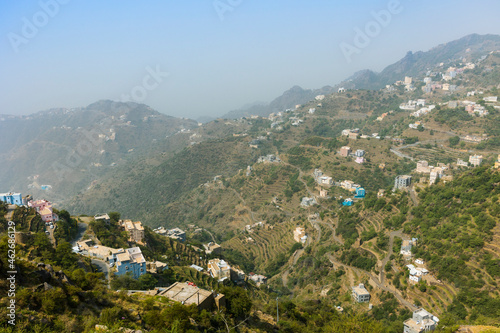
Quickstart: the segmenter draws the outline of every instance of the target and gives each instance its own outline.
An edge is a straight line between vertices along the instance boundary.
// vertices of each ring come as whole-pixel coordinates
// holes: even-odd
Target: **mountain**
[[[416,76],[424,74],[432,68],[441,63],[448,65],[454,62],[467,62],[476,59],[493,51],[500,49],[500,35],[484,35],[472,34],[457,40],[439,45],[425,52],[421,51],[415,52],[409,51],[404,58],[393,64],[386,67],[382,72],[378,73],[368,70],[360,71],[338,85],[351,89],[380,89],[399,80],[403,80],[405,76]]]
[[[246,106],[240,109],[231,111],[220,117],[226,119],[235,119],[243,117],[248,117],[252,115],[265,116],[269,115],[271,113],[283,111],[287,109],[293,109],[296,105],[303,104],[311,100],[316,96],[322,94],[329,94],[334,91],[332,87],[326,86],[320,89],[304,89],[298,86],[294,86],[268,104],[262,103],[258,103],[250,106]]]
[[[44,196],[53,200],[65,198],[76,194],[111,169],[134,157],[144,154],[153,149],[162,141],[180,131],[198,128],[197,123],[192,120],[176,118],[162,114],[145,105],[133,103],[123,103],[104,100],[92,104],[84,108],[67,109],[63,108],[53,109],[22,117],[0,116],[0,157],[3,161],[0,167],[0,184],[3,191],[15,190]],[[43,191],[40,185],[51,185],[54,191]]]

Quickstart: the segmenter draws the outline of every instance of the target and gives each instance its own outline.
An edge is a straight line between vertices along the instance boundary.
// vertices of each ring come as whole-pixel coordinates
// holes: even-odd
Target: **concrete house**
[[[410,186],[412,177],[408,175],[400,175],[395,178],[394,189],[401,189],[406,188]]]
[[[10,192],[8,193],[0,193],[0,201],[4,202],[8,204],[15,205],[21,205],[23,204],[22,197],[21,193],[14,193]]]
[[[427,332],[431,331],[435,329],[439,321],[439,319],[431,314],[427,311],[421,308],[413,312],[413,317],[409,319],[404,322],[404,333],[418,333]]]
[[[200,310],[204,309],[209,311],[214,309],[214,307],[218,308],[225,306],[225,296],[222,294],[215,294],[209,291],[199,288],[192,283],[184,282],[175,282],[174,284],[164,290],[161,291],[156,295],[163,296],[187,306],[193,304],[195,304]]]
[[[360,284],[357,286],[352,287],[352,296],[354,300],[355,301],[359,303],[365,302],[369,302],[370,298],[370,295],[368,291],[365,287],[364,284]]]
[[[351,148],[347,146],[343,146],[340,150],[340,155],[344,157],[350,156],[349,155],[351,152]]]
[[[125,231],[127,231],[130,235],[129,241],[132,241],[138,243],[143,243],[144,239],[144,227],[143,227],[141,222],[139,221],[134,222],[130,220],[125,220],[120,223],[120,225],[124,227]]]
[[[136,279],[145,274],[147,270],[146,261],[139,247],[132,247],[134,248],[125,249],[124,253],[113,254],[111,258],[110,257],[110,262],[115,262],[117,270],[116,275],[123,275],[131,272],[131,276]]]
[[[305,243],[306,239],[307,241],[307,236],[304,228],[302,227],[296,227],[296,229],[294,231],[294,240],[299,243]]]
[[[212,277],[217,279],[220,281],[222,281],[226,279],[230,279],[231,275],[231,268],[229,264],[225,261],[220,259],[213,259],[208,262],[208,271]]]

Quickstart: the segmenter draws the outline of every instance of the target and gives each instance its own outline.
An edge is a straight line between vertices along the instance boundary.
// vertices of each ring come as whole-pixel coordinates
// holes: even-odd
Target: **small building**
[[[365,151],[360,149],[359,149],[353,154],[357,157],[363,157],[365,155]]]
[[[362,164],[365,162],[364,157],[356,157],[355,162],[355,163]]]
[[[360,284],[357,286],[352,287],[352,296],[354,300],[355,301],[359,303],[368,302],[369,302],[370,298],[370,295],[368,291],[365,287],[364,284]]]
[[[340,186],[345,189],[351,191],[353,191],[355,188],[355,183],[353,181],[349,180],[345,180],[339,184],[341,185]]]
[[[196,265],[194,264],[193,263],[190,267],[200,272],[203,272],[204,270],[204,268]]]
[[[325,189],[321,189],[319,195],[322,198],[328,198],[328,190]]]
[[[222,249],[220,245],[216,243],[212,242],[207,243],[209,244],[203,244],[205,251],[206,254],[210,254],[212,253],[220,255],[222,251]]]
[[[346,198],[342,204],[344,206],[352,206],[353,204],[353,200],[351,198],[347,198],[347,200]]]
[[[410,186],[412,177],[408,175],[400,175],[395,178],[394,189],[401,189],[406,188]]]
[[[0,201],[4,202],[8,204],[15,205],[19,205],[19,206],[23,204],[23,201],[21,193],[16,193],[11,192],[7,193],[0,193]]]
[[[258,287],[259,286],[267,282],[267,277],[264,276],[259,274],[256,274],[252,272],[250,273],[249,274],[249,279],[256,283]]]
[[[306,239],[307,241],[307,236],[304,228],[302,227],[296,227],[296,229],[294,231],[294,240],[298,243],[305,243]]]
[[[167,269],[168,269],[168,264],[159,261],[156,261],[152,262],[146,262],[146,267],[148,272],[153,273],[160,273]]]
[[[303,197],[301,202],[301,206],[303,207],[307,207],[312,206],[316,204],[317,204],[315,198]]]
[[[364,198],[366,193],[364,188],[360,187],[356,188],[356,193],[355,198]]]
[[[420,258],[417,258],[415,261],[416,264],[423,265],[424,263],[424,259]]]
[[[413,312],[413,317],[405,321],[404,322],[404,333],[420,333],[427,332],[431,331],[435,329],[439,321],[439,319],[428,312],[422,308],[421,308]]]
[[[385,193],[385,190],[383,189],[379,189],[378,193],[377,194],[377,198],[381,198],[384,197]]]
[[[27,205],[31,208],[35,208],[37,212],[38,213],[39,213],[43,221],[46,223],[54,222],[59,220],[59,218],[57,214],[53,213],[52,203],[46,200],[39,200],[35,201],[29,201]]]
[[[468,167],[468,162],[461,160],[463,159],[458,158],[456,164],[458,165],[456,166],[461,166]]]
[[[187,306],[193,304],[194,304],[201,310],[211,310],[225,306],[225,298],[223,294],[215,294],[209,291],[199,288],[192,283],[184,282],[175,282],[174,284],[157,294],[159,296],[163,296]]]
[[[347,146],[343,146],[340,150],[340,155],[344,157],[345,157],[349,156],[351,152],[351,148]]]
[[[106,223],[110,223],[110,218],[108,214],[97,214],[94,216],[94,220],[97,221],[102,221]]]
[[[167,237],[177,240],[181,242],[185,242],[186,240],[186,233],[182,230],[179,228],[174,228],[167,231]]]

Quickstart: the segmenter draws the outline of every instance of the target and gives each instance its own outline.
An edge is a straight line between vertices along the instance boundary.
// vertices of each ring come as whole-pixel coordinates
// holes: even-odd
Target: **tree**
[[[451,146],[455,146],[459,143],[460,139],[460,137],[459,136],[455,136],[450,138],[449,139],[449,145]]]

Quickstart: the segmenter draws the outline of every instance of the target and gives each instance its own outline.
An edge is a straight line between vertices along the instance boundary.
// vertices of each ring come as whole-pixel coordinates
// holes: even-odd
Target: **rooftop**
[[[167,289],[159,293],[160,296],[164,296],[174,301],[179,302],[185,305],[189,305],[194,304],[198,305],[206,299],[213,294],[206,290],[201,289],[195,286],[191,285],[187,283],[176,282],[171,286]]]

